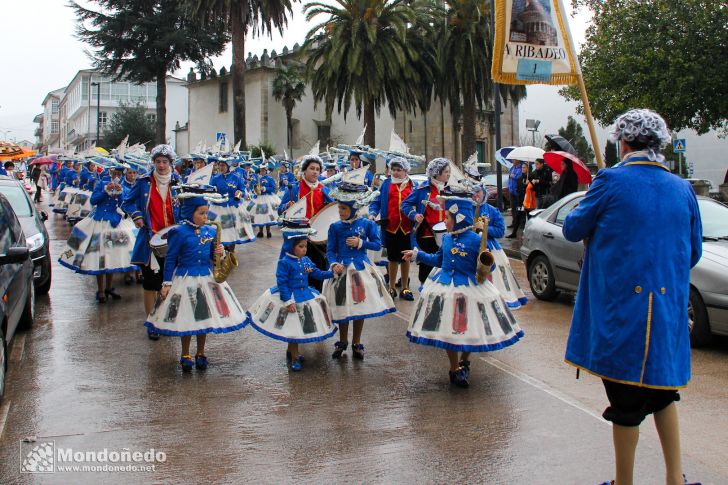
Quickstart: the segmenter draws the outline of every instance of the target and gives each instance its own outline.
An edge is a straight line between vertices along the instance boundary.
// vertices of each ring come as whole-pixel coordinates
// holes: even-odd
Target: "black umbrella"
[[[559,135],[545,135],[546,140],[554,146],[551,147],[552,151],[562,151],[577,155],[577,151],[570,142],[563,137]]]

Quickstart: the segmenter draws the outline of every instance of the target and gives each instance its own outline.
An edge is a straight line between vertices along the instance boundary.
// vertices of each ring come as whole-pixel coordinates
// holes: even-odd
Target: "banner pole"
[[[582,102],[584,107],[584,114],[590,134],[598,168],[601,169],[605,168],[605,165],[598,141],[588,97],[579,60],[577,55],[575,46],[568,23],[562,2],[558,2],[561,13],[561,17],[566,24],[566,32],[568,39],[569,49],[575,65],[577,74],[578,84]]]

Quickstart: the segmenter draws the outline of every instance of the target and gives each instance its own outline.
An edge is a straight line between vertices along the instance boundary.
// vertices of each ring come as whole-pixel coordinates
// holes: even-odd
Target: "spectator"
[[[40,165],[34,164],[31,173],[31,178],[36,188],[34,199],[35,202],[40,202],[41,200],[42,189],[41,186],[41,179],[42,171]]]
[[[553,201],[550,191],[552,184],[552,170],[549,166],[545,164],[543,159],[537,159],[535,163],[535,170],[531,173],[530,178],[535,190],[539,209],[547,208]]]
[[[512,166],[509,170],[508,186],[512,217],[512,221],[508,228],[513,228],[517,219],[517,211],[520,204],[519,199],[520,195],[518,189],[519,182],[522,172],[522,162],[519,160],[512,160]]]
[[[513,218],[511,226],[512,232],[505,237],[511,239],[517,237],[517,233],[522,224],[525,226],[526,217],[526,213],[523,205],[526,191],[526,187],[529,181],[530,163],[523,163],[519,162],[520,168],[519,174],[515,182],[516,196],[511,188],[511,180],[509,177],[509,186],[511,207]]]
[[[562,159],[562,171],[558,180],[551,188],[551,194],[554,198],[554,201],[558,200],[569,194],[576,192],[578,189],[578,178],[576,173],[573,168],[571,160],[567,159]]]

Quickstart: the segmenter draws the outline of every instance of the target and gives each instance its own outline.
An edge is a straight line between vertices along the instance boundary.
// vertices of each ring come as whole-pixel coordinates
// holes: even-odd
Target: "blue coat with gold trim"
[[[173,276],[208,276],[212,274],[212,262],[214,255],[216,228],[209,225],[205,225],[198,227],[186,222],[170,229],[168,240],[168,250],[164,266],[164,282],[171,283]]]
[[[367,250],[376,251],[381,249],[380,231],[378,225],[369,219],[359,217],[348,221],[337,221],[330,226],[328,231],[327,252],[328,265],[339,263],[345,266],[352,264],[358,270],[364,269],[364,263],[372,264],[367,255]],[[358,248],[348,247],[345,240],[349,237],[359,237],[362,245]]]
[[[697,201],[690,184],[667,171],[662,165],[642,158],[632,158],[617,168],[601,170],[584,198],[564,221],[563,234],[571,242],[588,239],[565,357],[567,362],[607,379],[643,387],[672,389],[685,386],[690,379],[690,348],[687,311],[691,268],[700,260],[702,249],[702,228]]]
[[[458,234],[447,233],[443,237],[442,244],[436,253],[432,254],[417,250],[416,261],[440,268],[430,279],[444,285],[467,286],[477,284],[475,277],[476,273],[481,237],[470,229]]]

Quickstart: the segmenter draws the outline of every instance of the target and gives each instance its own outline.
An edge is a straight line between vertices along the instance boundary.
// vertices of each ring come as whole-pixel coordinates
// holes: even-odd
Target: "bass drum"
[[[340,220],[337,202],[332,202],[323,207],[319,212],[310,219],[310,227],[316,230],[317,232],[309,236],[310,241],[319,244],[323,244],[327,243],[329,227],[334,223]]]
[[[171,230],[179,225],[172,225],[161,230],[152,236],[149,244],[152,250],[158,258],[165,258],[167,253],[168,247],[168,239],[170,230]]]
[[[435,224],[432,228],[433,233],[438,247],[441,247],[442,245],[444,235],[447,231],[445,221]]]

